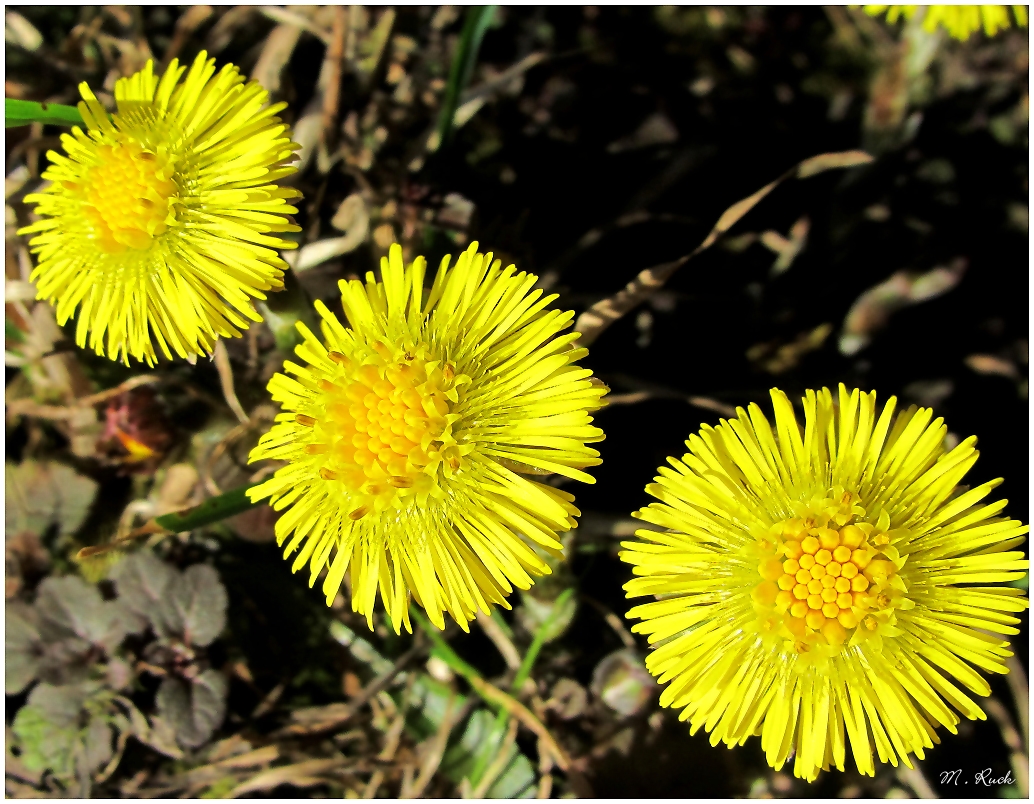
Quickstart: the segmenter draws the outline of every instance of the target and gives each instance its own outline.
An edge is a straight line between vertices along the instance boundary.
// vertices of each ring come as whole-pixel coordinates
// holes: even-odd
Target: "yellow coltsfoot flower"
[[[1020,5],[1009,6],[1001,5],[933,5],[929,6],[907,5],[863,5],[864,12],[874,17],[885,16],[888,23],[895,23],[900,18],[911,19],[920,11],[924,29],[931,32],[943,27],[954,39],[965,41],[973,34],[981,30],[989,37],[1013,26],[1010,8],[1017,27],[1027,28],[1027,7]]]
[[[646,665],[665,687],[660,704],[682,709],[680,718],[711,733],[711,744],[741,745],[758,734],[770,765],[779,770],[793,753],[795,775],[809,780],[833,766],[843,771],[848,744],[860,773],[874,775],[874,759],[909,766],[937,741],[936,725],[956,733],[957,711],[971,719],[984,719],[984,713],[962,688],[986,697],[991,689],[976,669],[1005,674],[1009,643],[994,634],[1017,634],[1015,614],[1028,608],[1021,589],[1003,584],[1022,578],[1029,565],[1019,547],[1029,527],[999,516],[1006,501],[979,504],[1001,480],[968,489],[958,485],[979,456],[970,437],[948,451],[945,424],[928,409],[912,407],[896,416],[894,397],[879,412],[874,393],[848,392],[841,384],[837,401],[828,389],[806,392],[802,430],[786,395],[774,389],[775,427],[753,403],[735,419],[704,427],[686,443],[690,453],[670,464],[647,490],[657,500],[635,516],[666,531],[640,530],[620,555],[638,576],[624,586],[629,597],[657,597],[627,613],[655,647]]]
[[[76,342],[114,360],[156,362],[155,342],[168,359],[210,353],[218,336],[236,336],[253,321],[260,321],[251,300],[265,298],[264,291],[281,288],[285,264],[275,250],[295,247],[275,234],[300,230],[289,216],[297,210],[287,202],[301,194],[276,183],[296,170],[289,165],[296,147],[287,128],[276,115],[286,104],[267,105],[268,93],[254,81],[247,83],[236,66],[226,65],[218,72],[203,51],[188,70],[174,59],[162,77],[155,76],[150,61],[142,71],[115,83],[116,112],[110,117],[84,82],[79,108],[86,125],[60,137],[66,155],[47,152],[51,164],[42,177],[52,182],[44,191],[26,197],[42,218],[19,232],[36,234],[30,245],[38,260],[31,278],[37,283],[38,297],[54,304],[59,325],[77,313]]]
[[[319,301],[323,340],[298,323],[305,342],[295,350],[306,365],[285,361],[287,375],[275,374],[268,388],[284,409],[249,458],[288,461],[272,478],[248,492],[252,499],[270,498],[275,510],[288,509],[275,526],[285,557],[297,552],[292,571],[310,565],[310,587],[326,567],[322,589],[330,605],[350,567],[352,608],[371,623],[378,590],[397,633],[403,624],[409,629],[409,592],[441,629],[446,611],[465,629],[478,610],[488,612],[493,604],[504,606],[513,586],[527,590],[549,567],[532,545],[558,556],[562,546],[557,536],[575,526],[574,495],[521,475],[554,473],[592,484],[593,478],[581,470],[599,463],[599,453],[585,444],[604,439],[588,412],[600,407],[606,389],[575,363],[588,352],[573,345],[579,334],[560,335],[574,314],[546,309],[553,298],[533,289],[537,278],[479,253],[474,242],[450,270],[448,257],[442,262],[430,291],[424,289],[426,261],[420,256],[406,269],[398,244],[381,263],[382,280],[340,282],[348,329]]]

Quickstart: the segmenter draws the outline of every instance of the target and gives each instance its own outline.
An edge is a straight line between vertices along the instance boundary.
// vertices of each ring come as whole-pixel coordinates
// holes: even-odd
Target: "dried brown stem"
[[[751,195],[735,203],[724,212],[702,243],[687,255],[643,270],[619,292],[594,304],[578,318],[575,329],[583,334],[578,345],[585,346],[590,344],[610,325],[644,301],[665,284],[677,270],[694,257],[708,249],[723,235],[776,187],[790,178],[806,178],[829,169],[855,166],[871,162],[873,158],[862,150],[823,154],[806,159]]]
[[[1029,763],[1026,752],[1024,741],[1019,733],[1007,708],[1001,701],[992,696],[983,703],[984,708],[998,725],[1003,741],[1010,750],[1010,761],[1016,776],[1016,782],[1020,798],[1027,798],[1029,789]]]
[[[454,710],[455,694],[446,703],[445,711],[437,732],[431,742],[427,755],[422,763],[420,771],[412,785],[408,789],[400,793],[400,798],[420,798],[437,771],[443,757],[449,736],[456,721]]]
[[[477,676],[466,676],[467,680],[479,695],[487,701],[499,705],[511,716],[520,721],[523,725],[540,738],[541,742],[553,757],[558,767],[566,771],[570,766],[570,759],[543,723],[525,706],[508,694],[486,681]]]
[[[350,12],[343,6],[335,6],[331,39],[324,61],[328,66],[327,82],[323,98],[321,129],[320,138],[322,143],[329,151],[335,144],[340,95],[341,80],[346,36],[351,25]]]
[[[493,616],[479,611],[477,615],[477,622],[485,633],[494,644],[511,670],[515,671],[521,666],[521,657],[513,643],[505,633]]]
[[[245,424],[249,422],[249,418],[236,396],[232,369],[229,357],[224,341],[220,338],[215,345],[213,355],[215,366],[217,370],[223,395],[227,404],[241,423]]]

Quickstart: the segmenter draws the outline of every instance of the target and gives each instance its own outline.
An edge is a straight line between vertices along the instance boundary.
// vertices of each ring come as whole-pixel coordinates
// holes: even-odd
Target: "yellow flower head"
[[[939,27],[945,29],[954,38],[965,41],[975,32],[982,30],[990,37],[995,35],[998,31],[1012,27],[1009,11],[1011,9],[1018,27],[1027,27],[1027,6],[981,5],[937,5],[927,6],[905,5],[864,5],[864,12],[875,17],[886,15],[887,23],[894,23],[901,18],[910,19],[919,11],[923,12],[923,28],[929,32],[933,32]]]
[[[287,202],[301,193],[275,184],[296,170],[288,165],[297,146],[276,114],[285,104],[267,105],[268,93],[254,81],[246,84],[237,67],[228,64],[218,71],[203,51],[188,71],[175,60],[159,79],[150,60],[142,71],[115,83],[116,112],[110,119],[85,82],[79,86],[84,101],[78,105],[88,130],[76,127],[61,139],[65,155],[49,152],[50,167],[42,176],[52,182],[43,192],[27,196],[42,219],[20,231],[39,234],[30,242],[39,262],[32,275],[40,298],[55,304],[58,323],[63,325],[79,309],[75,339],[112,359],[157,361],[152,337],[167,358],[210,353],[218,336],[238,336],[249,322],[262,320],[252,307],[252,298],[265,299],[263,291],[281,288],[284,265],[276,250],[295,247],[271,233],[299,231],[288,216],[297,210]]]
[[[1020,589],[1000,584],[1022,578],[1029,564],[1017,549],[1029,528],[999,515],[1006,501],[979,504],[1001,480],[967,490],[958,484],[977,459],[974,437],[947,451],[945,424],[928,409],[912,407],[896,415],[894,397],[879,412],[874,393],[848,392],[841,384],[837,401],[828,389],[806,392],[802,430],[786,395],[773,389],[774,428],[756,405],[689,438],[689,454],[670,463],[647,491],[658,499],[636,516],[667,531],[641,530],[620,555],[638,575],[625,586],[629,597],[654,596],[658,600],[634,607],[628,614],[656,648],[646,663],[664,685],[661,705],[681,708],[694,733],[702,726],[711,733],[711,744],[742,745],[751,735],[760,735],[769,763],[778,770],[795,751],[794,774],[809,780],[833,766],[843,771],[848,743],[860,773],[874,775],[873,748],[881,761],[911,767],[909,753],[919,757],[938,740],[935,725],[956,733],[957,714],[984,720],[984,713],[963,690],[987,696],[991,688],[974,668],[1005,674],[1009,643],[993,634],[1017,634],[1015,614],[1028,607]]]
[[[593,478],[581,470],[599,463],[598,452],[584,444],[604,439],[588,412],[600,407],[605,388],[575,364],[588,350],[573,347],[579,333],[560,335],[574,315],[546,308],[554,298],[532,288],[538,278],[479,253],[474,242],[451,269],[446,256],[429,291],[424,290],[426,262],[421,256],[405,269],[398,244],[381,263],[382,280],[340,282],[348,329],[319,301],[323,341],[299,323],[305,342],[295,350],[306,366],[285,362],[287,373],[274,375],[268,388],[284,410],[249,458],[288,461],[272,478],[249,492],[252,499],[271,498],[276,510],[288,509],[275,528],[286,557],[298,550],[292,571],[310,565],[310,587],[326,566],[323,591],[331,604],[350,565],[352,607],[371,623],[378,589],[397,632],[408,620],[409,591],[440,629],[445,610],[465,629],[477,611],[505,601],[513,586],[526,589],[550,568],[531,544],[560,556],[559,534],[575,526],[574,495],[521,475],[554,473],[592,484]]]

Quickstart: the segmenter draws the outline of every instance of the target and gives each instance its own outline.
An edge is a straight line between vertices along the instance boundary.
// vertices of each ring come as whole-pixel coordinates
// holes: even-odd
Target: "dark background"
[[[1026,117],[1011,134],[992,121],[1012,114],[1027,98],[1026,31],[941,45],[945,54],[928,71],[933,88],[908,108],[922,117],[912,135],[879,136],[864,120],[880,58],[843,46],[821,7],[659,11],[648,8],[506,8],[482,44],[480,62],[501,70],[537,49],[550,57],[527,72],[518,92],[491,101],[416,173],[405,168],[431,117],[389,125],[389,139],[365,176],[382,202],[393,197],[431,208],[455,192],[474,203],[474,215],[459,233],[428,224],[406,243],[432,264],[470,239],[552,282],[560,306],[578,311],[621,288],[641,269],[682,256],[701,242],[722,211],[810,155],[867,147],[877,158],[870,166],[784,183],[737,225],[725,242],[770,229],[785,234],[802,215],[811,221],[806,246],[786,272],[772,276],[773,253],[758,242],[735,251],[720,244],[684,265],[654,301],[623,317],[598,339],[585,363],[618,394],[648,390],[655,398],[600,410],[596,421],[607,433],[596,485],[574,488],[585,516],[570,563],[580,591],[620,614],[628,607],[621,588],[631,573],[616,557],[618,539],[592,523],[619,520],[649,501],[643,490],[667,455],[681,455],[687,434],[722,414],[685,400],[699,396],[732,408],[756,402],[769,414],[768,390],[775,385],[797,400],[808,389],[844,383],[910,404],[931,404],[957,438],[977,434],[982,457],[967,480],[972,486],[1002,476],[1011,516],[1028,522],[1028,158]],[[832,771],[810,786],[768,776],[758,738],[739,749],[711,748],[670,713],[650,738],[637,738],[627,757],[594,760],[586,774],[597,796],[743,796],[764,776],[776,796],[884,795],[896,782],[892,769],[880,767],[875,783]],[[845,316],[860,294],[899,271],[926,272],[960,258],[968,264],[960,283],[940,296],[894,312],[857,355],[842,354],[837,346]],[[1002,796],[1003,789],[961,784],[987,766],[1001,776],[1010,765],[997,722],[962,723],[919,767],[939,796]],[[259,602],[272,613],[323,605],[287,574],[274,546],[235,542],[219,561],[233,600],[269,597],[256,588],[298,586],[290,604]],[[544,667],[562,653],[577,681],[588,685],[595,665],[621,643],[591,606],[583,606],[568,633],[544,653]],[[340,202],[361,185],[343,169],[321,178],[312,165],[298,183],[308,196],[299,218],[310,239],[334,235],[327,223]],[[292,628],[286,615],[253,641],[244,616],[231,628],[257,675],[273,678],[295,659],[272,634]],[[288,65],[282,96],[296,117],[312,97],[325,49],[306,35]],[[301,277],[307,292],[332,300],[335,279],[373,268],[381,253],[373,243]],[[258,17],[238,30],[217,57],[249,69],[273,23]],[[8,78],[52,92],[60,78],[8,47]],[[20,8],[55,43],[77,22],[76,9]],[[502,668],[492,645],[477,631],[452,646],[489,676]],[[820,345],[774,368],[764,357],[825,323],[832,329]],[[144,9],[143,29],[159,55],[180,9]],[[618,148],[652,114],[669,122],[668,143]],[[432,10],[400,8],[395,30],[424,41]],[[345,76],[341,108],[364,108],[372,93]],[[1013,372],[983,373],[972,367],[971,355],[992,355]],[[1024,668],[1028,662],[1027,615],[1014,642]],[[262,400],[262,384],[238,390],[246,409]],[[213,369],[198,363],[197,381],[219,393]],[[180,58],[193,58],[211,25],[187,43]],[[952,84],[945,76],[960,63],[974,80]],[[958,788],[939,785],[940,773],[961,768]],[[298,684],[312,700],[327,699],[326,687]],[[1005,681],[992,679],[994,695],[1012,706]],[[115,499],[129,491],[112,480],[107,492]],[[592,246],[581,239],[594,228],[603,232]],[[21,135],[8,133],[8,152]]]

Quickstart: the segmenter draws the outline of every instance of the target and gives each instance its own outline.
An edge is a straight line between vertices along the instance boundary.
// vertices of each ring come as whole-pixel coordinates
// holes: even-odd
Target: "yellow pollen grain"
[[[832,603],[836,601],[838,595],[835,589],[829,588],[823,588],[820,594],[822,600],[826,603]],[[836,615],[828,615],[832,617]]]
[[[831,619],[835,618],[839,615],[840,611],[839,607],[834,602],[828,602],[823,605],[821,610],[824,616]]]
[[[790,608],[790,614],[794,617],[799,619],[804,617],[808,612],[808,606],[806,602],[802,600],[798,600],[792,604]]]
[[[851,587],[853,591],[858,592],[864,591],[868,588],[869,584],[868,580],[863,575],[856,575],[851,581]]]
[[[795,579],[789,575],[783,575],[778,579],[777,584],[781,590],[792,590],[796,583]]]
[[[804,553],[814,555],[820,547],[819,541],[813,536],[808,536],[802,541],[801,545]]]
[[[832,561],[825,566],[825,574],[835,577],[839,577],[842,569],[842,565],[836,561]]]
[[[811,568],[810,573],[813,579],[822,579],[826,574],[826,570],[824,566],[820,564],[817,564]]]
[[[824,625],[826,621],[825,616],[819,611],[810,611],[806,616],[805,620],[808,627],[817,630],[821,629]]]
[[[793,559],[789,559],[783,562],[782,567],[784,572],[790,575],[794,575],[800,568],[799,563]]]
[[[807,599],[807,601],[809,608],[816,611],[820,610],[823,604],[823,600],[819,594],[810,594]]]
[[[851,591],[851,583],[849,579],[841,577],[836,580],[834,587],[839,593],[845,593]]]
[[[832,556],[829,550],[821,549],[815,553],[815,559],[818,564],[825,566],[832,560]]]
[[[856,576],[857,576],[859,571],[857,566],[853,563],[846,563],[842,566],[841,573],[841,577],[850,580]]]
[[[809,596],[808,590],[806,586],[802,584],[799,584],[794,587],[793,592],[794,597],[802,601]]]
[[[849,609],[853,603],[853,598],[851,594],[847,593],[839,593],[836,599],[836,602],[839,608],[844,609]]]
[[[809,554],[803,554],[799,560],[799,563],[802,569],[808,570],[816,564],[815,559],[813,555]]]
[[[857,626],[857,618],[852,612],[841,607],[841,612],[838,616],[838,622],[846,629],[851,629]]]
[[[803,554],[803,550],[801,547],[800,542],[796,541],[789,541],[784,544],[783,549],[788,558],[792,560],[798,560]]]
[[[795,578],[798,583],[805,584],[809,583],[812,579],[811,575],[809,571],[805,569],[801,569],[795,574]]]
[[[825,575],[821,580],[821,584],[823,588],[834,588],[837,578],[830,575]]]

